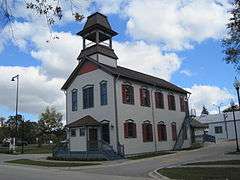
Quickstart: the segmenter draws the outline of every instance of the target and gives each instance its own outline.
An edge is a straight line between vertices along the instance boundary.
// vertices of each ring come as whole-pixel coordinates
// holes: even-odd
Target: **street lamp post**
[[[18,106],[19,92],[19,75],[15,75],[17,76],[12,77],[11,81],[15,81],[16,79],[17,83],[16,98],[16,108],[15,111],[16,109],[15,116],[16,129],[17,127],[17,121],[19,116],[18,115]],[[23,144],[23,132],[22,133],[21,138],[21,145],[22,147],[21,150],[22,155],[24,151]],[[23,125],[22,123],[22,127],[23,128]],[[22,131],[23,131],[24,130],[22,129]]]
[[[236,124],[235,109],[234,110],[235,106],[234,102],[232,99],[230,103],[232,109],[233,115],[234,124],[235,132],[236,140],[237,152],[239,152],[240,150],[239,151],[238,138],[237,129]]]

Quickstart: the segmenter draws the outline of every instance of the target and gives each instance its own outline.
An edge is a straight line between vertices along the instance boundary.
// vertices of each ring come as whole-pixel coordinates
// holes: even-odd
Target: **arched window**
[[[171,123],[172,135],[172,140],[175,141],[176,141],[177,137],[177,130],[176,123],[174,122]]]
[[[108,98],[107,97],[107,81],[101,81],[100,86],[100,101],[101,105],[107,105]]]
[[[122,102],[125,104],[134,104],[134,89],[132,85],[128,84],[122,84]]]
[[[149,90],[145,88],[140,88],[140,98],[141,106],[151,107],[150,106],[150,97]]]
[[[181,112],[185,112],[188,111],[188,102],[186,97],[184,96],[179,96],[180,104],[180,106]]]
[[[168,102],[169,110],[176,110],[175,96],[172,94],[168,94]]]
[[[88,85],[84,87],[83,88],[83,109],[85,109],[89,108],[94,107],[94,86],[92,85]]]
[[[136,132],[136,122],[135,124],[133,120],[127,120],[124,124],[124,137],[127,138],[135,138],[137,137]]]
[[[162,120],[161,122],[159,122],[157,126],[158,130],[158,141],[166,141],[167,139],[167,133],[166,126]]]
[[[78,107],[77,104],[79,103],[77,101],[78,99],[77,95],[78,91],[77,89],[73,89],[71,93],[72,93],[72,111],[77,111]]]
[[[164,109],[164,97],[162,92],[155,92],[155,104],[156,108]]]
[[[153,141],[153,137],[152,124],[151,125],[150,121],[144,121],[142,125],[142,130],[143,142],[151,142]]]

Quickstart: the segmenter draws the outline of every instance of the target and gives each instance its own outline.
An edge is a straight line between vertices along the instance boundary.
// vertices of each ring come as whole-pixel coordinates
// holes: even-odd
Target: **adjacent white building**
[[[189,147],[191,142],[189,125],[183,126],[183,123],[187,116],[188,112],[188,103],[187,99],[189,92],[171,83],[159,78],[128,69],[117,65],[117,61],[121,61],[114,52],[112,45],[112,37],[118,34],[111,28],[106,16],[96,13],[88,17],[87,21],[82,31],[78,33],[83,39],[83,49],[78,58],[79,63],[62,88],[66,95],[66,127],[68,128],[69,148],[71,154],[90,154],[96,151],[100,152],[107,156],[113,156],[118,154],[126,156],[135,154],[153,152],[165,150],[172,150],[177,141],[181,141],[179,144],[184,147]],[[182,139],[182,135],[184,131],[184,139]]]
[[[235,133],[233,117],[233,112],[225,112],[227,113],[215,114],[205,115],[201,115],[198,119],[199,121],[208,125],[207,133],[210,135],[215,136],[216,140],[216,141],[223,140],[232,140],[236,138]],[[238,134],[238,138],[240,138],[240,111],[236,111],[235,113],[237,129]]]

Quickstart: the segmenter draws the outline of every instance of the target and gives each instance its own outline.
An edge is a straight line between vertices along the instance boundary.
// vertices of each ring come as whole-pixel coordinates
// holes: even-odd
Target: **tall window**
[[[158,140],[161,141],[166,141],[167,139],[167,135],[166,124],[165,126],[164,122],[161,121],[157,126],[158,132]]]
[[[71,137],[76,137],[76,129],[71,129],[70,132]]]
[[[77,98],[78,100],[77,94],[78,90],[77,89],[73,89],[72,92],[72,111],[77,111],[78,106],[77,105]]]
[[[85,109],[89,108],[94,107],[94,87],[92,86],[87,86],[83,88],[83,108]]]
[[[136,123],[135,123],[131,120],[129,120],[125,122],[124,125],[124,137],[127,138],[136,138]]]
[[[150,107],[150,97],[149,90],[144,88],[140,88],[140,96],[141,106],[145,106]]]
[[[134,104],[134,90],[133,86],[125,84],[123,84],[122,87],[122,102],[125,104]]]
[[[215,128],[215,132],[216,134],[220,134],[224,131],[222,131],[222,126],[217,126],[213,128]]]
[[[156,108],[159,108],[164,109],[164,98],[163,93],[159,92],[155,92],[155,100]]]
[[[187,108],[187,100],[186,102],[184,96],[181,96],[179,97],[180,101],[180,106],[181,112],[186,112]]]
[[[107,81],[102,81],[100,84],[100,97],[101,105],[107,105],[107,100],[108,102],[107,95]]]
[[[176,141],[177,137],[177,132],[176,123],[174,122],[171,123],[172,135],[172,140]]]
[[[168,102],[169,110],[176,110],[175,98],[174,95],[170,94],[168,96]]]
[[[148,121],[147,121],[142,124],[142,128],[143,142],[152,142],[153,140],[153,139],[152,124]]]

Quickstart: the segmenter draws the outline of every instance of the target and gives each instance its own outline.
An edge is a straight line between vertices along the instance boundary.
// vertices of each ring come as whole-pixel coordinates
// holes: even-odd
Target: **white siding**
[[[176,111],[168,111],[168,105],[167,98],[168,92],[164,91],[164,103],[165,109],[161,110],[155,108],[155,100],[154,96],[155,88],[149,87],[150,95],[150,102],[151,100],[151,92],[153,96],[153,102],[151,102],[151,107],[144,107],[140,105],[140,94],[139,89],[143,86],[140,84],[133,83],[134,89],[134,105],[122,104],[122,95],[121,86],[124,81],[120,79],[117,83],[118,114],[119,136],[121,144],[124,144],[125,148],[125,154],[134,154],[138,153],[151,152],[155,151],[155,138],[157,145],[157,151],[164,150],[168,150],[172,149],[175,142],[172,140],[171,127],[171,122],[176,122],[177,126],[177,133],[179,132],[182,123],[185,117],[185,112],[180,112],[180,108],[179,95],[175,94],[176,107]],[[143,142],[142,135],[142,124],[144,120],[149,120],[155,129],[155,132],[153,129],[153,136],[155,134],[154,139],[153,137],[153,142]],[[137,138],[124,138],[124,129],[123,124],[127,119],[132,119],[136,123],[137,129]],[[163,121],[166,125],[167,131],[167,135],[168,139],[164,142],[158,142],[158,138],[157,127],[154,127],[152,109],[152,105],[154,109],[155,125],[157,125],[157,122]],[[184,145],[189,147],[190,143],[190,136],[188,133],[188,142]]]
[[[110,121],[110,125],[114,125],[114,129],[110,128],[110,144],[114,146],[116,148],[115,118],[114,101],[113,77],[110,75],[99,69],[80,75],[77,76],[70,86],[67,91],[67,122],[70,123],[75,121],[87,115],[89,115],[96,119],[98,121],[106,120]],[[94,107],[92,108],[87,109],[83,109],[83,105],[82,90],[83,86],[90,85],[94,85]],[[100,82],[103,80],[107,81],[108,100],[108,104],[103,106],[100,105]],[[78,110],[74,112],[72,111],[71,96],[71,90],[74,89],[78,89]],[[82,142],[82,139],[78,137],[78,133],[77,136],[74,141],[69,143],[73,144],[71,143],[76,143],[76,141]],[[82,150],[79,145],[79,151]]]

